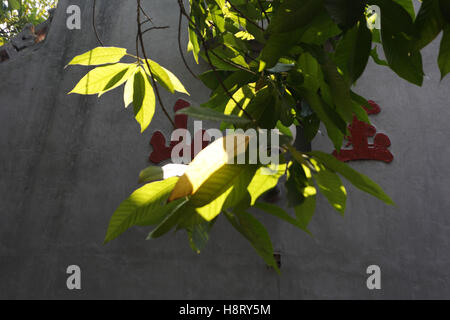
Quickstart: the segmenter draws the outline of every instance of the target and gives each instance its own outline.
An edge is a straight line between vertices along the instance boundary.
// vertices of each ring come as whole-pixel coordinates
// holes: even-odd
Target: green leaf
[[[328,58],[322,66],[322,69],[326,80],[329,85],[334,104],[336,105],[336,111],[347,123],[352,121],[353,117],[353,106],[350,94],[350,84],[342,77],[334,63]]]
[[[347,29],[353,27],[356,23],[362,16],[364,12],[367,1],[365,0],[325,0],[324,5],[330,15],[338,25],[342,28]]]
[[[9,7],[14,10],[19,10],[21,6],[21,5],[19,0],[11,0],[7,1],[9,2]]]
[[[311,164],[312,162],[317,172],[313,176],[320,190],[325,196],[334,209],[344,216],[346,204],[347,194],[346,190],[341,180],[338,175],[313,159],[311,159]]]
[[[438,62],[441,73],[441,79],[443,79],[449,72],[450,74],[450,24],[447,24],[444,29],[444,32],[440,47]]]
[[[210,221],[216,217],[221,211],[237,205],[246,194],[247,192],[247,188],[255,173],[256,169],[256,165],[241,165],[227,164],[211,175],[191,198],[190,204],[195,207],[196,212],[202,216],[205,220]]]
[[[139,177],[139,183],[148,182],[150,182],[164,179],[164,172],[162,168],[158,166],[150,166],[140,172]]]
[[[167,209],[165,203],[170,193],[174,187],[178,179],[177,177],[165,180],[147,184],[133,192],[129,198],[122,202],[113,215],[110,221],[105,240],[106,243],[114,239],[131,227],[137,225],[150,225],[159,223],[167,213]]]
[[[189,199],[185,198],[181,198],[171,202],[165,205],[165,209],[168,214],[166,214],[164,220],[153,230],[149,234],[146,239],[148,240],[158,238],[166,234],[178,224],[182,218],[185,211],[181,209],[188,203]]]
[[[75,93],[80,94],[86,95],[95,94],[102,94],[119,86],[128,80],[128,76],[132,74],[132,69],[136,66],[133,64],[116,63],[118,64],[102,66],[96,68],[87,73],[78,83],[75,87],[69,94]]]
[[[153,89],[149,80],[146,74],[141,67],[135,74],[133,85],[133,102],[135,117],[137,121],[141,127],[141,133],[148,127],[152,120],[155,110],[155,95]]]
[[[375,63],[382,66],[389,66],[389,64],[384,60],[380,59],[377,50],[377,46],[375,46],[371,51],[371,56]]]
[[[244,116],[243,112],[241,108],[249,112],[248,105],[255,95],[255,89],[248,85],[244,85],[232,95],[232,99],[229,99],[227,105],[226,103],[225,109],[223,113],[226,115],[230,115],[232,114],[237,115],[240,117]]]
[[[132,64],[127,70],[124,70],[115,75],[107,84],[103,90],[97,95],[100,97],[105,93],[110,91],[120,86],[129,80],[134,78],[134,75],[137,69],[136,65]]]
[[[320,97],[317,93],[312,93],[309,91],[303,91],[302,94],[304,98],[308,103],[308,104],[318,117],[324,124],[326,128],[328,136],[337,150],[341,148],[344,136],[344,132],[346,132],[346,124],[335,111],[328,106],[326,104]]]
[[[304,160],[302,155],[294,149],[290,147],[290,151],[296,161],[289,168],[286,181],[285,186],[287,190],[287,195],[288,205],[291,207],[296,207],[304,203],[305,199],[316,195],[317,191],[312,180],[311,170],[303,164],[302,164]]]
[[[412,0],[393,0],[402,6],[411,16],[412,19],[415,19],[415,12],[414,5]]]
[[[188,166],[183,164],[167,164],[161,167],[157,166],[150,166],[140,172],[139,177],[139,183],[148,182],[182,176],[185,172]]]
[[[320,45],[324,43],[329,39],[339,35],[342,31],[333,21],[330,17],[327,12],[323,12],[323,13],[319,15],[313,20],[305,31],[301,38],[301,42]]]
[[[268,32],[271,34],[277,34],[289,32],[304,27],[312,21],[322,9],[322,0],[286,0],[281,5],[276,12],[268,28]]]
[[[249,192],[251,199],[250,205],[253,206],[258,198],[263,194],[269,190],[274,188],[278,183],[280,177],[285,174],[286,168],[286,164],[279,164],[277,165],[272,165],[268,167],[265,166],[258,168],[253,178],[247,188],[248,193]]]
[[[225,81],[227,73],[224,71],[219,71],[209,70],[199,75],[198,76],[205,86],[214,91],[215,90],[220,86],[220,83],[217,78],[219,78],[222,82]]]
[[[275,66],[279,59],[285,54],[293,47],[304,32],[303,28],[294,31],[282,33],[273,34],[269,39],[261,52],[260,57],[259,56],[260,61],[259,72],[267,68],[271,68]]]
[[[225,211],[225,215],[228,220],[233,226],[236,230],[240,232],[250,243],[254,248],[258,254],[262,257],[267,265],[272,267],[279,273],[278,266],[274,258],[273,253],[273,248],[271,240],[269,234],[265,228],[258,220],[248,213],[244,211],[234,213]]]
[[[397,3],[390,0],[373,0],[373,3],[379,6],[381,10],[381,31],[383,47],[387,61],[391,69],[401,77],[414,84],[421,86],[423,82],[423,75],[422,57],[419,51],[414,48],[415,42],[413,39],[413,34],[415,27],[411,17],[405,9]]]
[[[337,66],[348,73],[350,82],[353,83],[362,75],[367,65],[371,51],[372,35],[365,22],[362,20],[353,27],[353,28],[347,31],[342,39],[338,43],[335,54]]]
[[[195,60],[197,64],[199,63],[198,58],[200,51],[200,45],[199,40],[195,31],[195,28],[191,26],[191,23],[189,26],[188,34],[189,33],[188,52],[191,51],[192,51]]]
[[[134,73],[127,81],[124,87],[124,94],[123,96],[125,108],[126,108],[133,102],[134,90],[134,77],[135,79]]]
[[[98,47],[81,55],[77,56],[72,59],[68,65],[82,65],[86,66],[99,65],[114,63],[118,62],[127,54],[127,50],[123,48],[113,47]]]
[[[305,198],[304,198],[303,202],[299,205],[295,206],[294,208],[297,218],[297,220],[301,229],[310,234],[312,233],[308,230],[308,226],[315,212],[316,204],[316,196],[310,196]]]
[[[426,46],[437,37],[440,32],[441,32],[444,25],[444,20],[441,11],[439,0],[423,0],[422,4],[419,11],[416,19],[414,25],[418,33],[418,39],[415,45],[416,48],[420,50]]]
[[[248,119],[234,115],[226,115],[220,112],[208,108],[191,106],[192,107],[185,108],[178,111],[177,114],[185,114],[198,119],[216,121],[221,121],[229,123],[239,125],[243,125],[252,122]]]
[[[450,2],[447,0],[440,0],[440,6],[443,18],[445,19],[447,23],[450,23]]]
[[[193,250],[198,254],[203,250],[209,240],[209,234],[216,220],[209,222],[205,220],[199,215],[195,214],[192,218],[195,220],[193,224],[186,228],[188,235],[190,245]]]
[[[270,86],[266,86],[255,93],[253,97],[249,103],[245,107],[246,112],[252,116],[256,120],[258,124],[261,128],[271,129],[276,125],[278,118],[278,114],[279,109],[277,108],[276,99],[277,92]],[[254,92],[247,92],[246,95],[248,98]]]
[[[278,206],[273,204],[262,202],[256,202],[255,207],[260,209],[271,215],[281,219],[302,230],[306,231],[303,224],[287,213],[285,210]]]
[[[175,93],[175,91],[189,95],[185,88],[182,84],[180,80],[171,72],[152,60],[148,59],[147,61],[149,62],[150,68],[154,76],[156,81],[167,90],[172,93]],[[144,64],[144,68],[149,76],[148,68],[146,64]]]
[[[340,174],[349,181],[356,187],[378,198],[388,204],[394,205],[394,203],[390,197],[374,182],[369,178],[363,174],[359,173],[350,167],[346,164],[338,160],[334,156],[318,151],[313,151],[308,153],[308,154],[312,156],[321,162],[327,167],[332,170]]]
[[[318,62],[310,53],[306,52],[300,56],[297,63],[299,71],[303,74],[304,80],[303,82],[305,87],[312,92],[318,91],[320,84],[323,80],[323,74],[321,70]]]
[[[241,155],[245,155],[249,144],[252,138],[251,136],[244,133],[233,133],[217,139],[197,154],[187,167],[174,189],[169,199],[169,201],[195,194],[200,188],[209,179],[221,169],[228,164],[235,162],[235,158]]]

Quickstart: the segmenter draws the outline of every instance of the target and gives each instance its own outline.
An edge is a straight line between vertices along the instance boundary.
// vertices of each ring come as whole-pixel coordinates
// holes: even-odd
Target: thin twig
[[[182,18],[183,16],[181,10],[180,11],[178,29],[178,44],[180,55],[182,59],[185,66],[192,76],[198,79],[198,77],[192,70],[188,64],[185,58],[182,47],[181,42],[181,36]]]
[[[208,63],[213,70],[213,72],[218,81],[222,88],[228,96],[236,105],[242,111],[245,116],[253,122],[256,123],[256,121],[240,104],[233,96],[228,90],[220,77],[217,72],[217,69],[212,63],[205,40],[201,34],[201,33],[197,28],[196,24],[195,24],[187,13],[182,2],[182,0],[178,0],[179,8],[180,6],[180,11],[188,20],[193,27],[195,31],[199,37],[202,43],[202,45],[205,51],[205,55],[208,61]]]
[[[161,98],[159,90],[157,86],[155,78],[150,66],[148,60],[143,39],[142,27],[140,23],[141,4],[141,0],[137,0],[137,16],[138,36],[139,40],[142,51],[143,57],[144,55],[145,62],[149,71],[155,92],[160,105],[164,113],[168,119],[171,123],[174,129],[176,129],[176,127],[175,123],[170,116],[165,107]]]
[[[255,22],[253,21],[245,15],[237,8],[230,2],[232,1],[228,1],[229,5],[230,3],[231,8],[233,8],[241,17],[245,19],[252,24],[258,28],[263,31],[265,31],[265,29],[263,28]]]
[[[99,36],[97,31],[95,19],[96,5],[96,0],[93,1],[92,18],[92,23],[95,35],[99,44],[102,46],[104,46],[104,45]]]
[[[167,29],[171,27],[167,26],[163,26],[159,27],[158,26],[154,26],[152,27],[151,27],[143,31],[142,34],[144,34],[149,31],[157,29]]]
[[[248,72],[254,75],[257,75],[257,73],[240,65],[233,62],[229,60],[225,59],[221,57],[212,50],[210,52],[217,58],[223,62],[229,64],[229,65],[241,70]]]
[[[257,0],[258,3],[268,23],[270,24],[270,18],[269,18],[267,13],[264,8],[260,0]]]
[[[144,16],[148,19],[141,23],[142,24],[143,24],[149,21],[150,22],[153,24],[153,22],[151,18],[145,11],[142,7],[143,6],[139,5],[139,8],[144,15]]]

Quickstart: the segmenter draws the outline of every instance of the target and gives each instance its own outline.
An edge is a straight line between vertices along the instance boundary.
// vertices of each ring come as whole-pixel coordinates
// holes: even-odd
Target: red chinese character
[[[171,141],[169,145],[170,146],[166,146],[166,140],[162,132],[156,131],[152,136],[150,144],[153,148],[153,150],[149,157],[149,161],[157,164],[161,162],[166,160],[171,159],[172,148],[181,141]],[[175,129],[187,129],[188,115],[175,115]],[[181,109],[189,107],[190,105],[186,100],[179,99],[174,106],[174,111],[175,113]],[[194,156],[194,144],[192,141],[191,148],[191,160]],[[202,149],[208,146],[209,142],[204,140],[202,143]],[[204,135],[205,129],[200,132],[196,132],[195,135],[200,134]]]
[[[376,130],[375,127],[359,120],[354,115],[352,124],[348,126],[351,135],[345,138],[349,141],[345,147],[353,146],[353,149],[341,149],[338,155],[336,150],[332,152],[336,158],[342,161],[363,160],[377,160],[389,163],[393,161],[393,154],[387,149],[391,144],[389,137],[387,135],[380,133],[376,134]],[[381,112],[380,108],[374,101],[369,101],[371,109],[364,108],[368,114],[377,114]],[[374,137],[373,144],[369,144],[368,137]]]

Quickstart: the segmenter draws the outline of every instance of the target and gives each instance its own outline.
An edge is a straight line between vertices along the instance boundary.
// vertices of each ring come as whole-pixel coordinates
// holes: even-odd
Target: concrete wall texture
[[[256,212],[271,232],[275,249],[281,252],[282,266],[280,276],[268,269],[246,241],[222,217],[216,224],[209,243],[203,253],[197,256],[189,247],[186,235],[180,232],[149,242],[144,240],[148,230],[135,228],[106,246],[101,245],[109,220],[116,207],[137,187],[137,174],[148,165],[149,141],[153,130],[168,132],[169,125],[159,110],[150,129],[141,135],[131,111],[123,108],[120,88],[100,98],[66,94],[87,71],[84,67],[63,68],[71,58],[97,46],[91,23],[91,1],[61,0],[45,43],[0,65],[0,298],[67,299],[92,298],[262,299],[429,298],[450,298],[450,175],[448,137],[450,77],[441,82],[436,63],[438,40],[424,51],[424,65],[427,77],[422,88],[408,84],[389,70],[370,63],[366,73],[357,85],[356,91],[380,104],[382,113],[370,117],[380,133],[387,133],[392,142],[391,151],[396,159],[390,164],[372,161],[355,162],[350,164],[380,184],[398,205],[389,207],[350,186],[346,217],[342,218],[321,198],[311,225],[312,237],[288,225]],[[155,0],[143,2],[158,25],[169,25],[170,29],[148,33],[146,39],[149,56],[175,72],[193,95],[188,99],[193,102],[205,101],[208,91],[189,75],[176,52],[178,12],[175,1]],[[107,45],[125,47],[134,53],[135,25],[128,20],[135,18],[135,1],[105,0],[97,3],[98,34]],[[82,290],[69,291],[66,286],[66,268],[74,263],[82,269]],[[82,30],[68,30],[66,9],[69,4],[78,4],[82,10]],[[371,264],[379,265],[382,273],[382,290],[368,290],[366,268]],[[313,148],[331,152],[333,147],[320,135],[313,143]],[[163,93],[163,98],[170,107],[180,97]],[[193,68],[199,72],[203,69],[193,64]]]

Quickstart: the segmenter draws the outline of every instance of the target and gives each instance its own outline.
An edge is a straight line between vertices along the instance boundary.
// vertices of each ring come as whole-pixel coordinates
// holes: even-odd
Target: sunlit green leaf
[[[115,63],[119,62],[127,53],[127,50],[123,48],[113,47],[98,47],[94,49],[76,57],[72,59],[68,65],[83,65],[87,66],[96,65]]]
[[[133,87],[133,102],[135,117],[141,128],[141,133],[148,127],[152,120],[153,116],[155,112],[155,95],[153,89],[146,73],[145,73],[141,67],[135,74],[134,78]]]
[[[131,69],[136,66],[132,64],[117,63],[115,64],[97,67],[86,74],[78,83],[75,87],[69,94],[74,93],[86,95],[103,93],[123,84],[128,78]]]
[[[126,108],[133,102],[134,90],[134,77],[135,79],[134,73],[127,81],[124,87],[124,94],[123,96],[125,108]]]
[[[177,177],[148,184],[134,191],[129,198],[122,202],[113,215],[110,221],[105,240],[105,243],[110,241],[117,237],[131,227],[137,225],[150,225],[159,223],[167,213],[167,207],[165,203],[170,193],[174,187],[178,179]]]
[[[172,93],[176,91],[189,95],[185,88],[182,84],[180,80],[171,72],[152,60],[148,59],[148,61],[151,70],[157,82],[167,90]],[[144,68],[149,75],[147,64],[144,64]]]
[[[256,172],[250,183],[247,188],[251,198],[251,201],[250,205],[253,206],[258,198],[263,194],[277,185],[280,177],[285,174],[286,168],[286,164],[281,163],[277,165],[275,164],[267,166],[260,167]]]
[[[394,205],[394,203],[390,197],[374,182],[366,176],[356,171],[346,164],[338,160],[334,156],[318,151],[314,151],[307,153],[314,157],[321,162],[326,166],[332,170],[340,174],[358,188],[378,198],[388,204]]]
[[[344,216],[345,211],[347,194],[345,187],[343,185],[341,180],[338,175],[313,159],[310,160],[314,165],[316,172],[313,176],[320,190],[325,196],[334,209]]]
[[[205,220],[210,221],[216,217],[221,211],[237,205],[244,196],[252,178],[256,170],[256,165],[230,165],[232,164],[224,166],[211,175],[192,197],[190,204],[194,206],[197,213],[201,215]]]
[[[195,194],[199,189],[203,185],[218,171],[228,164],[233,163],[236,157],[246,152],[250,139],[250,137],[242,133],[237,133],[228,135],[216,140],[201,151],[196,156],[188,166],[185,172],[178,182],[169,198],[170,201]]]

